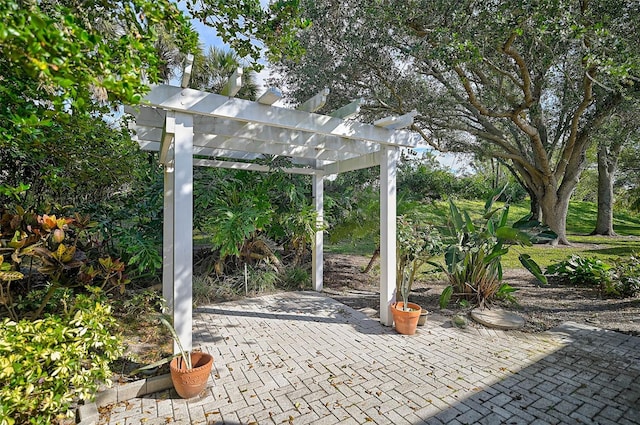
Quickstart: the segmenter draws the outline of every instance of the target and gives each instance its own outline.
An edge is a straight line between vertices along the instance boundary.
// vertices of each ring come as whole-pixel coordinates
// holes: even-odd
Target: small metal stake
[[[248,278],[247,263],[245,263],[244,265],[244,269],[245,287],[245,295],[248,295]]]

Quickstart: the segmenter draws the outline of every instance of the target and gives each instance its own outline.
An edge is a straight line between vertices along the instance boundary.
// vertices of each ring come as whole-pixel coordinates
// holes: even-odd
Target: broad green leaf
[[[504,248],[500,249],[494,249],[489,255],[484,258],[484,263],[487,264],[491,262],[494,258],[500,257],[507,254],[509,250],[508,248]]]
[[[508,204],[505,206],[503,211],[498,222],[498,227],[502,227],[506,226],[508,217],[509,209],[510,208]]]
[[[538,264],[527,254],[522,254],[518,257],[522,265],[538,279],[541,283],[546,284],[548,283],[547,277],[543,274]]]
[[[453,223],[454,227],[454,230],[457,232],[461,231],[463,228],[464,223],[463,222],[462,217],[457,207],[451,199],[449,203],[450,207],[451,219]]]
[[[532,213],[528,213],[528,214],[524,216],[515,222],[512,226],[512,227],[520,229],[533,228],[540,226],[541,224],[539,221],[535,220],[530,220],[533,215]]]
[[[443,309],[447,307],[453,294],[453,287],[449,284],[442,292],[439,299],[439,306],[442,310]]]
[[[475,231],[475,227],[467,211],[463,211],[465,222],[465,226],[466,230],[468,233],[472,233]]]
[[[496,229],[496,236],[500,239],[505,241],[516,242],[526,246],[531,246],[532,244],[529,236],[525,233],[511,227],[505,227],[507,226]]]

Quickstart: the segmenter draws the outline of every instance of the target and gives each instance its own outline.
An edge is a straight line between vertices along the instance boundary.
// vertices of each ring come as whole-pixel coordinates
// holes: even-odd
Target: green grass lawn
[[[597,213],[597,204],[585,202],[570,202],[567,220],[567,231],[569,240],[574,246],[566,247],[562,246],[554,247],[547,245],[535,245],[531,247],[512,246],[509,254],[503,257],[503,268],[516,268],[521,267],[518,258],[519,253],[528,253],[543,268],[555,262],[565,259],[574,254],[586,257],[595,257],[606,261],[640,252],[640,216],[626,211],[614,212],[614,230],[618,233],[619,237],[590,236],[589,233],[594,229]],[[448,225],[449,209],[448,202],[440,201],[429,204],[423,204],[417,207],[424,218],[439,229],[443,235],[450,235],[450,230]],[[342,242],[326,245],[325,250],[330,253],[355,254],[370,256],[376,248],[376,240],[368,239],[354,242]],[[484,201],[464,200],[457,200],[456,204],[460,210],[467,210],[472,218],[477,218],[481,216],[484,206]],[[510,205],[509,218],[512,223],[530,212],[528,202]]]

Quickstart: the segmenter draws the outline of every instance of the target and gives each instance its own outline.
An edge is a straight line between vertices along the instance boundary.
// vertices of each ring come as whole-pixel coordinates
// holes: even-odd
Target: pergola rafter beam
[[[221,90],[221,95],[224,96],[234,97],[238,93],[242,86],[242,82],[243,68],[237,68],[229,78],[228,80]]]
[[[237,150],[268,155],[288,156],[296,158],[303,158],[336,161],[342,158],[348,158],[357,156],[357,154],[349,153],[345,153],[329,150],[310,148],[300,145],[291,145],[275,144],[247,139],[230,138],[209,134],[197,136],[198,146],[218,149]]]
[[[417,110],[414,110],[406,114],[399,116],[391,116],[387,117],[374,121],[374,125],[379,127],[383,127],[389,129],[400,129],[408,127],[412,125],[414,121],[414,119],[418,114]]]
[[[135,118],[135,122],[129,123],[129,128],[137,132],[139,127],[151,127],[162,128],[164,124],[167,111],[159,108],[142,106],[144,105],[130,106],[126,105],[124,108],[124,112],[130,114]]]
[[[331,135],[324,135],[292,129],[258,124],[244,124],[237,121],[225,119],[215,119],[213,120],[198,120],[194,131],[198,133],[224,135],[230,137],[264,141],[276,144],[295,145],[346,152],[361,153],[369,153],[379,149],[378,144]]]
[[[194,165],[197,166],[247,170],[262,172],[270,172],[275,170],[271,167],[259,164],[216,160],[198,159],[194,159]],[[317,174],[321,170],[316,170],[309,168],[292,167],[290,168],[278,168],[283,172],[292,174],[311,175]]]
[[[373,153],[354,158],[342,160],[328,165],[324,167],[325,174],[329,175],[361,169],[368,168],[380,165],[380,153],[378,152]]]
[[[281,91],[275,88],[268,88],[257,100],[258,103],[265,105],[272,105],[283,97]]]
[[[344,121],[338,118],[264,105],[255,102],[239,99],[188,89],[165,85],[158,85],[142,100],[149,105],[169,110],[187,112],[193,114],[233,119],[245,122],[249,122],[342,137],[350,139],[365,140],[385,145],[390,145],[402,147],[416,147],[420,141],[419,136],[403,130],[391,130],[352,121]]]
[[[350,118],[358,114],[360,111],[361,104],[364,102],[364,98],[360,98],[328,114],[330,116],[342,119]]]
[[[315,112],[322,108],[326,103],[329,92],[330,92],[328,88],[325,88],[317,94],[300,105],[296,108],[301,111],[310,112]]]
[[[336,136],[319,135],[304,131],[294,130],[263,125],[247,124],[227,119],[203,119],[195,120],[194,127],[194,145],[205,145],[208,135],[216,135],[271,143],[275,145],[297,145],[311,148],[329,150],[351,154],[364,154],[373,152],[379,149],[379,145],[371,142],[343,138]],[[162,141],[162,129],[158,127],[138,126],[137,133],[140,140],[157,141]]]
[[[201,156],[207,156],[213,158],[226,158],[236,160],[254,160],[264,158],[264,155],[260,153],[248,152],[240,150],[236,150],[216,149],[197,146],[194,146],[193,151],[194,155]],[[333,163],[333,161],[322,160],[318,161],[306,158],[291,158],[292,164],[309,166],[313,166],[317,162],[322,166],[328,164]],[[159,152],[160,148],[160,143],[158,142],[142,140],[137,140],[138,143],[142,151]]]

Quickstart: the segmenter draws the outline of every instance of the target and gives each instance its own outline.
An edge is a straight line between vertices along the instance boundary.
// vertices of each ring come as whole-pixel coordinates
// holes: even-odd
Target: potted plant
[[[391,310],[396,330],[402,334],[411,335],[415,333],[421,315],[426,316],[427,312],[418,305],[408,301],[412,286],[419,268],[427,262],[440,248],[440,239],[438,233],[418,217],[411,219],[404,215],[398,217],[397,236],[397,272],[396,279],[397,285],[396,298],[402,298],[401,302],[394,303]]]
[[[394,303],[391,310],[394,321],[394,325],[397,332],[407,335],[411,335],[415,334],[418,321],[422,310],[420,306],[414,303],[408,302],[408,297],[410,290],[410,279],[409,274],[405,271],[402,276],[402,280],[400,284],[400,290],[403,301]]]
[[[185,351],[174,328],[164,317],[160,316],[159,320],[167,327],[178,347],[179,353],[175,355],[138,369],[137,371],[154,368],[166,363],[170,361],[170,371],[172,382],[176,391],[180,397],[187,399],[194,397],[200,393],[205,387],[213,365],[213,358],[210,354],[196,351]]]

